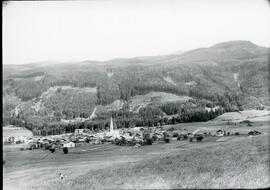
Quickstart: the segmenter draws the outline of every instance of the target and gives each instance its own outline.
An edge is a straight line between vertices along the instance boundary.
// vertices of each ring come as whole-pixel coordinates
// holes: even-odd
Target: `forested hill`
[[[18,118],[27,122],[41,121],[40,125],[65,119],[70,119],[78,117],[89,117],[95,106],[106,112],[107,107],[118,105],[118,110],[128,107],[134,102],[139,95],[142,99],[152,92],[163,92],[182,97],[189,97],[194,100],[202,100],[212,104],[212,106],[220,106],[227,110],[232,110],[254,108],[261,108],[270,106],[268,91],[269,83],[269,59],[270,49],[258,46],[248,41],[232,41],[214,45],[208,48],[202,48],[179,54],[160,56],[141,57],[125,59],[115,59],[103,62],[91,61],[84,61],[76,63],[57,63],[53,64],[41,63],[34,63],[22,65],[3,65],[3,105],[5,122],[8,123]],[[148,105],[157,108],[161,108],[158,100]]]

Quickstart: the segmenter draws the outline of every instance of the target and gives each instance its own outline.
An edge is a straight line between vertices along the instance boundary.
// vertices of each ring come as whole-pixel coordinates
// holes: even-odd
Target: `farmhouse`
[[[71,148],[75,147],[75,143],[73,142],[70,142],[66,143],[62,143],[63,148],[64,147]]]
[[[219,129],[219,130],[216,131],[216,135],[219,136],[224,136],[224,135],[223,131]]]
[[[74,135],[75,134],[76,135],[80,135],[84,133],[84,129],[75,129]]]

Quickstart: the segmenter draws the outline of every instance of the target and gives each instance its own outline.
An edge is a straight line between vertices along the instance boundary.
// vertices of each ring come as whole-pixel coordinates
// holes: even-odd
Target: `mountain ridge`
[[[104,65],[116,62],[120,62],[131,61],[136,63],[136,61],[142,61],[152,59],[161,59],[171,57],[175,57],[180,58],[183,56],[189,55],[192,53],[197,52],[202,50],[213,49],[220,49],[236,47],[241,47],[245,49],[255,48],[256,49],[261,49],[261,52],[262,50],[264,55],[266,53],[263,51],[270,52],[270,47],[266,47],[257,45],[254,43],[250,41],[242,40],[233,40],[235,41],[230,41],[217,43],[208,47],[203,47],[185,51],[179,51],[182,53],[171,53],[163,55],[142,56],[138,56],[125,58],[119,57],[101,61],[93,60],[84,60],[76,62],[68,61],[70,62],[64,61],[44,61],[36,62],[26,63],[22,65],[13,65],[3,64],[3,66],[37,66],[47,64],[47,65],[54,64],[87,64],[85,63],[92,64],[97,64]]]

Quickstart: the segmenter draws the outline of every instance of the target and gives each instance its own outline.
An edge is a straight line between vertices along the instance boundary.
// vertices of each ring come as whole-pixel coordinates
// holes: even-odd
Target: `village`
[[[219,129],[213,132],[200,130],[196,130],[191,132],[186,129],[180,130],[176,130],[173,126],[166,128],[162,126],[152,127],[145,127],[123,128],[118,129],[116,128],[112,118],[111,118],[109,131],[91,131],[88,129],[75,129],[75,133],[69,133],[60,135],[42,136],[33,136],[29,137],[23,136],[18,137],[10,136],[7,138],[3,138],[3,145],[17,144],[21,144],[20,149],[21,151],[26,150],[40,149],[45,150],[50,150],[53,154],[55,151],[55,149],[63,149],[64,154],[67,154],[69,148],[73,148],[92,144],[100,144],[109,143],[121,146],[132,146],[136,148],[146,145],[151,145],[156,142],[161,142],[168,143],[172,141],[179,141],[185,140],[191,142],[200,142],[204,139],[208,137],[238,136],[258,135],[262,133],[258,131],[250,131],[246,134],[241,134],[238,132],[232,132]],[[249,121],[243,121],[240,123],[245,123],[249,126],[251,125]],[[231,123],[227,120],[226,125],[234,125],[237,123]]]

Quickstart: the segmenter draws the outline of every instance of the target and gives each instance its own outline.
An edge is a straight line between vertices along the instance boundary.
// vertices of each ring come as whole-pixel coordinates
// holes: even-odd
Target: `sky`
[[[20,64],[49,61],[75,61],[96,60],[101,61],[120,57],[124,58],[142,56],[162,55],[210,46],[220,42],[236,40],[247,40],[261,46],[270,47],[270,6],[266,0],[177,0],[106,0],[94,1],[26,1],[22,2],[18,1],[4,3],[3,8],[2,46],[4,64]]]

